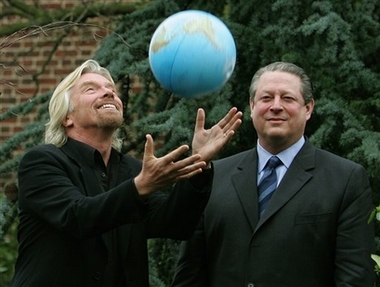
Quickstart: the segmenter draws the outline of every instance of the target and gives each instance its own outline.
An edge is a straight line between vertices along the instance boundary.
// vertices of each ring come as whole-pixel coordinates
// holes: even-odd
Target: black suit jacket
[[[60,149],[52,145],[42,145],[31,150],[23,157],[19,167],[19,230],[18,234],[19,246],[19,254],[15,267],[15,275],[11,286],[45,287],[89,287],[102,286],[102,278],[107,261],[107,248],[102,237],[103,233],[113,229],[117,230],[121,247],[122,263],[126,285],[140,287],[148,286],[147,238],[164,237],[179,239],[187,239],[193,232],[208,200],[212,175],[202,190],[198,190],[188,180],[176,185],[173,192],[168,196],[158,192],[145,203],[141,200],[132,180],[141,171],[141,162],[126,156],[121,157],[117,180],[117,187],[102,193],[92,166],[82,161],[81,151],[72,147],[74,141],[70,140]]]
[[[235,287],[239,286],[260,287],[372,287],[374,280],[374,261],[369,257],[374,250],[374,229],[367,222],[372,206],[372,195],[366,172],[360,165],[314,147],[307,142],[295,158],[274,194],[264,215],[259,220],[257,193],[257,153],[254,149],[214,162],[214,182],[210,199],[199,227],[190,240],[182,244],[173,287]]]

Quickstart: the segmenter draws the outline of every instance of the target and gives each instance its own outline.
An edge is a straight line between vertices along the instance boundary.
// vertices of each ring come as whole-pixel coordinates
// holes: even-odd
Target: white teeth
[[[106,105],[102,105],[100,108],[100,109],[104,109],[111,108],[116,109],[116,106],[111,104],[104,104]]]

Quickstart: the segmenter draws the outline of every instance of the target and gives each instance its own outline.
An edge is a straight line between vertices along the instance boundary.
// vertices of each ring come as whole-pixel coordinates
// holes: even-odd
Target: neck
[[[275,138],[277,139],[263,141],[259,139],[259,144],[267,151],[273,155],[276,155],[281,152],[285,150],[294,144],[300,139],[293,141],[286,141],[280,138]]]
[[[87,131],[85,132],[67,131],[67,136],[73,139],[84,143],[98,150],[102,156],[104,162],[107,166],[110,156],[112,147],[113,136],[113,132],[111,133],[103,133],[105,132],[99,133],[100,132],[95,133],[91,133]]]

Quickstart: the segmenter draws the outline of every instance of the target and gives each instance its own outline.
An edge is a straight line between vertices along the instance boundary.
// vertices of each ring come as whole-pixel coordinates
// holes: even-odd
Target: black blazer
[[[374,250],[374,231],[372,225],[367,224],[370,211],[373,207],[371,190],[366,172],[360,165],[314,147],[307,141],[284,176],[263,217],[259,219],[257,193],[257,153],[254,149],[214,162],[214,181],[210,200],[198,229],[189,241],[182,244],[176,273],[173,286],[178,287],[244,287],[336,287],[340,286],[373,287],[375,262],[369,257]]]
[[[89,287],[102,286],[102,278],[107,260],[107,249],[101,234],[112,229],[117,229],[120,237],[123,269],[127,287],[149,287],[148,275],[147,238],[164,237],[186,240],[193,232],[208,200],[212,177],[202,190],[197,190],[188,180],[176,185],[168,197],[161,192],[155,194],[145,203],[141,200],[132,180],[141,171],[141,163],[131,157],[123,156],[120,163],[116,187],[107,192],[102,193],[92,167],[83,162],[80,151],[72,147],[72,139],[62,147],[58,148],[53,145],[42,145],[31,150],[23,157],[19,167],[19,230],[18,234],[19,246],[19,254],[15,267],[15,274],[11,286],[45,287]]]

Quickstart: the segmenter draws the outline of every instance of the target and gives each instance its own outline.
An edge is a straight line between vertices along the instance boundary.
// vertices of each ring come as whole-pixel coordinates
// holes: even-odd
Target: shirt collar
[[[302,136],[298,141],[288,148],[284,150],[277,154],[276,155],[282,162],[284,166],[288,169],[293,160],[300,150],[304,144],[306,139]],[[259,143],[257,140],[258,165],[258,173],[259,173],[264,169],[265,165],[269,159],[269,158],[274,155],[272,154],[263,148]]]
[[[82,158],[83,162],[87,163],[94,168],[95,164],[95,154],[99,154],[99,156],[101,156],[98,150],[82,142],[75,140],[71,138],[68,138],[68,141],[72,147],[78,150],[78,151],[82,156]],[[118,151],[113,148],[112,147],[110,159],[109,161],[112,163],[118,163],[120,160],[122,155]]]

